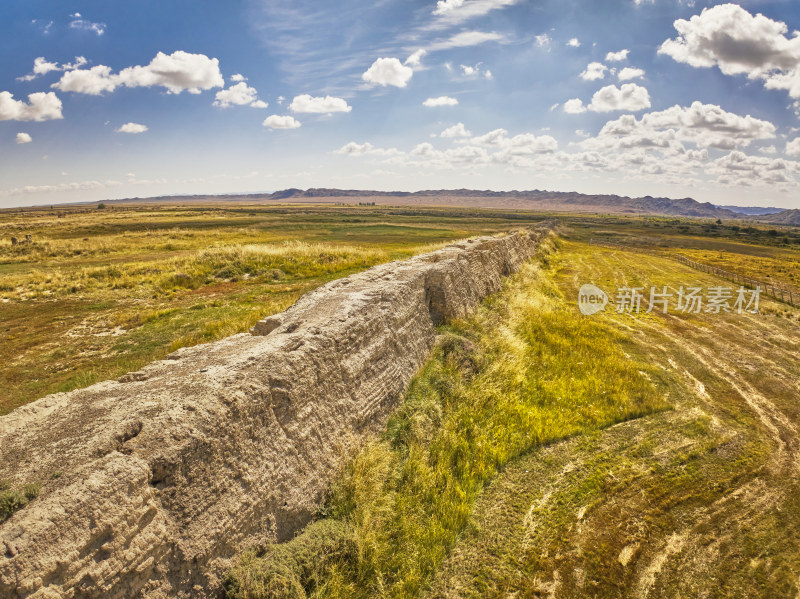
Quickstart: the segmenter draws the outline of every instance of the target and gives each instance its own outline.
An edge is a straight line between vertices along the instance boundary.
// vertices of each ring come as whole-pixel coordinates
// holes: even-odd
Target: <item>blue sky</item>
[[[0,207],[153,195],[268,191],[291,187],[328,187],[393,190],[453,188],[530,189],[686,197],[719,203],[800,207],[800,35],[800,6],[789,0],[727,3],[680,0],[340,0],[139,1],[134,3],[7,0],[0,25]]]

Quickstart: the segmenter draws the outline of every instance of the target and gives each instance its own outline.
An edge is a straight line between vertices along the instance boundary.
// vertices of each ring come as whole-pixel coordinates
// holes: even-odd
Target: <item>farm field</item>
[[[357,454],[333,490],[321,518],[290,542],[244,553],[228,578],[228,597],[661,597],[795,597],[800,589],[800,486],[796,483],[798,466],[800,311],[762,297],[759,314],[650,312],[616,314],[613,305],[595,316],[581,316],[577,303],[579,286],[592,282],[613,297],[618,287],[711,287],[729,284],[664,256],[591,245],[599,227],[613,235],[659,236],[645,220],[596,223],[566,218],[559,240],[516,276],[472,318],[443,327],[440,343],[381,437]],[[796,257],[795,248],[773,244],[767,232],[764,244],[705,238],[705,246],[740,264],[747,259],[731,249],[738,247],[774,258],[760,275],[780,279],[781,253]],[[692,237],[669,234],[661,239],[692,249]]]

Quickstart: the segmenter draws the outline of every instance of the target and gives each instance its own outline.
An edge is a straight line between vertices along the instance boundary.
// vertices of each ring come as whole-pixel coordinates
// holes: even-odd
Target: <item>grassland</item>
[[[531,215],[495,215],[489,212],[348,207],[211,205],[207,206],[145,206],[40,209],[0,211],[0,355],[4,356],[0,380],[0,415],[48,393],[73,389],[129,372],[182,346],[206,342],[247,330],[256,320],[289,307],[302,293],[323,283],[373,265],[427,251],[455,239],[504,230],[512,225],[541,219]],[[34,242],[11,245],[11,237],[22,239],[30,234]]]
[[[229,576],[228,597],[794,597],[800,589],[800,485],[796,482],[800,461],[799,421],[798,310],[764,300],[759,314],[617,314],[612,309],[592,317],[581,317],[576,304],[579,285],[591,281],[612,294],[620,286],[716,286],[723,282],[663,256],[597,247],[587,242],[599,236],[656,238],[668,248],[718,252],[743,265],[754,250],[774,259],[760,275],[781,278],[781,252],[796,260],[796,250],[764,232],[765,244],[726,237],[693,243],[694,233],[643,220],[569,220],[558,250],[529,265],[471,319],[444,327],[436,353],[415,380],[384,434],[357,454],[333,490],[320,519],[289,543],[245,552]]]
[[[578,286],[591,281],[613,295],[620,286],[671,288],[728,284],[670,259],[673,252],[790,288],[799,284],[800,234],[796,230],[666,218],[610,216],[563,216],[561,235],[470,319],[443,326],[434,355],[418,375],[384,433],[353,456],[315,522],[289,543],[247,550],[229,574],[229,597],[762,597],[796,596],[800,590],[800,406],[800,311],[765,299],[758,314],[617,314],[611,309],[592,317],[580,316],[576,304]],[[257,319],[285,308],[307,289],[372,265],[425,251],[458,238],[500,231],[546,217],[519,212],[371,207],[196,205],[9,211],[0,213],[0,349],[4,358],[0,414],[52,391],[70,389],[125,373],[182,346],[208,341],[247,329]],[[8,515],[35,495],[35,489],[0,488],[0,512]],[[11,246],[9,237],[33,236],[33,243]],[[618,249],[592,245],[592,241],[624,246]]]

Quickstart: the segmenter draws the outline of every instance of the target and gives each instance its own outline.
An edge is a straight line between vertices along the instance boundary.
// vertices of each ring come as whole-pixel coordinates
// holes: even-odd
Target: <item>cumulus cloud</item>
[[[787,155],[795,157],[800,157],[800,138],[797,138],[788,142],[787,142],[785,151]]]
[[[21,100],[14,100],[13,94],[5,91],[0,93],[0,121],[12,120],[23,121],[41,121],[62,119],[62,102],[53,92],[38,92],[29,94],[27,103]]]
[[[571,38],[567,43],[566,45],[568,46],[577,48],[581,46],[581,43],[578,38]]]
[[[624,81],[636,79],[643,78],[645,74],[644,70],[639,68],[625,67],[618,72],[617,76],[620,81]]]
[[[284,116],[280,115],[271,115],[266,118],[262,124],[264,126],[273,129],[293,129],[301,127],[301,123],[289,115]]]
[[[120,133],[135,134],[139,134],[148,131],[148,127],[144,125],[131,122],[129,122],[124,124],[114,131]]]
[[[118,86],[137,87],[162,86],[170,93],[178,94],[184,91],[194,94],[217,87],[224,87],[224,80],[219,69],[219,61],[215,58],[210,58],[202,54],[193,54],[182,51],[177,51],[168,56],[160,51],[147,66],[135,66],[124,69],[117,74],[112,74],[110,66],[98,65],[89,69],[77,69],[64,73],[60,81],[51,86],[59,90],[94,95],[114,91]]]
[[[433,12],[434,15],[440,15],[445,14],[460,7],[464,5],[464,0],[438,0],[437,4]]]
[[[609,68],[600,62],[593,62],[588,64],[585,70],[580,75],[581,79],[588,81],[603,79],[605,76],[605,72]]]
[[[458,99],[446,96],[441,96],[439,97],[431,97],[426,99],[422,104],[427,107],[433,107],[454,106],[458,105]]]
[[[600,132],[600,136],[637,136],[652,137],[654,133],[663,133],[671,135],[676,139],[692,142],[701,147],[715,147],[728,150],[748,145],[754,140],[773,139],[775,135],[776,127],[767,121],[754,118],[749,115],[744,117],[724,110],[719,106],[694,102],[690,107],[682,107],[677,105],[662,111],[647,113],[638,121],[633,115],[625,115],[616,120],[608,122]]]
[[[321,113],[350,112],[352,109],[344,99],[332,96],[318,97],[313,97],[308,94],[303,94],[295,97],[289,106],[290,111],[301,113]]]
[[[440,133],[440,138],[460,138],[471,137],[471,131],[467,130],[464,124],[460,122],[446,129]]]
[[[597,112],[630,111],[634,112],[651,107],[650,97],[646,88],[631,83],[623,84],[619,89],[614,85],[605,86],[593,95],[590,105],[586,106],[580,98],[572,99],[565,102],[563,108],[564,112],[570,114],[580,114],[589,111]]]
[[[230,81],[235,83],[242,82],[247,80],[247,78],[242,75],[243,74],[235,74],[230,77]]]
[[[159,52],[149,65],[129,67],[120,72],[119,76],[121,83],[129,87],[144,86],[144,87],[159,86],[165,87],[169,92],[177,94],[185,91],[198,95],[201,91],[224,86],[224,80],[219,69],[219,60],[202,54],[194,54],[181,51],[177,51],[169,55]]]
[[[708,170],[709,174],[718,174],[717,182],[721,184],[740,187],[756,184],[775,186],[773,185],[783,186],[790,183],[797,183],[794,174],[797,170],[797,163],[779,159],[749,155],[737,150],[714,161],[712,165]]]
[[[226,108],[232,105],[243,106],[250,106],[258,108],[267,108],[267,103],[258,100],[258,94],[256,89],[247,85],[244,81],[242,81],[233,85],[226,89],[221,90],[216,93],[214,105],[222,108]]]
[[[405,87],[413,75],[413,68],[404,65],[396,58],[377,58],[367,71],[362,74],[362,78],[365,82],[386,86]]]
[[[86,94],[91,95],[99,95],[105,92],[112,92],[118,87],[118,80],[116,76],[112,75],[110,67],[103,65],[99,65],[86,69],[79,69],[66,72],[58,82],[51,86],[62,91]]]
[[[15,141],[16,144],[25,144],[30,143],[33,141],[31,136],[27,133],[23,132],[19,132],[16,136]]]
[[[43,57],[38,57],[34,60],[33,73],[17,78],[18,81],[31,81],[39,77],[55,71],[67,71],[79,68],[88,62],[86,58],[78,55],[73,63],[67,63],[60,65],[56,62],[51,62]]]
[[[657,52],[670,56],[677,61],[698,68],[710,68],[716,66],[726,75],[745,75],[751,79],[762,79],[766,88],[787,90],[792,98],[800,98],[800,36],[795,32],[792,37],[787,37],[788,28],[785,23],[773,20],[761,14],[753,15],[739,5],[733,4],[722,4],[703,10],[701,14],[693,16],[690,20],[680,19],[675,21],[674,26],[679,34],[678,38],[666,40]]]
[[[586,107],[581,99],[575,98],[576,99],[571,99],[565,102],[563,106],[563,112],[570,114],[580,114],[586,112]]]
[[[628,111],[634,112],[651,107],[650,97],[646,88],[630,83],[624,84],[619,88],[613,85],[606,86],[596,92],[593,97],[588,109],[597,112]]]
[[[608,52],[605,60],[608,62],[618,62],[626,60],[628,56],[630,51],[628,49],[624,49],[617,52]]]

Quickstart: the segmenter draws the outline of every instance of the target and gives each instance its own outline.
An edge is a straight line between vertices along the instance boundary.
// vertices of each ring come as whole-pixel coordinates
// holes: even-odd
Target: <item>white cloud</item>
[[[797,171],[797,163],[784,160],[765,157],[747,155],[740,151],[732,151],[727,155],[715,160],[708,170],[709,174],[719,174],[718,183],[734,186],[749,186],[754,184],[767,185],[782,185],[796,182],[794,175]]]
[[[339,112],[350,112],[352,109],[344,99],[330,96],[320,97],[313,97],[308,94],[303,94],[295,97],[289,106],[290,111],[301,113],[320,113],[325,114]]]
[[[441,28],[456,25],[469,19],[484,15],[493,10],[503,8],[514,4],[520,0],[439,0],[434,8],[433,13],[438,19],[430,28]]]
[[[404,64],[413,68],[419,68],[421,65],[421,61],[423,57],[427,54],[427,50],[423,49],[418,49],[408,56],[404,63]]]
[[[427,107],[434,107],[453,106],[458,105],[458,99],[446,96],[441,96],[439,97],[432,98],[427,98],[422,104]]]
[[[581,43],[578,38],[571,38],[567,43],[566,45],[568,46],[577,48],[581,46]]]
[[[182,51],[177,51],[169,55],[159,52],[149,65],[129,67],[116,74],[112,74],[110,66],[98,65],[89,69],[78,69],[65,72],[60,81],[51,86],[59,90],[94,95],[114,91],[118,86],[137,87],[163,86],[171,93],[178,94],[184,91],[197,95],[203,90],[224,86],[224,80],[220,72],[218,59],[208,57],[202,54],[193,54]]]
[[[361,144],[354,142],[349,142],[333,153],[344,155],[353,156],[373,155],[378,156],[393,156],[401,153],[396,149],[394,148],[387,149],[377,148],[368,142]]]
[[[247,105],[257,108],[266,108],[267,104],[257,98],[258,94],[256,89],[247,85],[244,81],[242,81],[216,93],[214,105],[222,108],[226,108],[232,105],[243,106]]]
[[[761,14],[753,15],[737,4],[722,4],[704,10],[689,20],[679,19],[673,23],[680,36],[665,41],[657,52],[665,54],[677,61],[698,68],[710,68],[716,66],[726,75],[744,74],[751,79],[762,79],[766,88],[787,90],[792,98],[800,98],[800,36],[795,32],[792,37],[787,38],[788,28],[785,23],[773,20]]]
[[[634,79],[643,78],[645,74],[644,70],[639,68],[625,67],[618,72],[617,76],[620,81],[625,81]]]
[[[247,78],[242,75],[243,74],[235,74],[230,77],[230,81],[235,83],[242,82],[247,80]]]
[[[60,71],[61,69],[58,64],[47,61],[44,57],[37,57],[34,61],[33,73],[16,79],[20,81],[30,81],[35,79],[39,76],[41,76],[53,71]]]
[[[55,62],[51,62],[42,57],[38,57],[34,60],[33,73],[17,78],[18,81],[31,81],[50,72],[59,71],[68,71],[79,68],[88,62],[86,58],[81,56],[76,56],[74,63],[67,63],[60,65]]]
[[[15,144],[25,144],[30,143],[33,141],[31,136],[28,133],[20,132],[16,134]]]
[[[458,138],[471,137],[471,131],[467,130],[463,123],[458,123],[448,128],[441,132],[440,137],[443,138]]]
[[[629,111],[635,112],[650,107],[651,105],[649,94],[646,88],[630,83],[624,84],[619,88],[613,85],[607,86],[597,91],[594,95],[588,109],[596,112]]]
[[[787,142],[785,151],[787,155],[795,157],[800,157],[800,138],[797,138],[788,142]]]
[[[105,33],[106,27],[105,23],[94,22],[81,18],[80,13],[75,13],[71,16],[72,20],[69,25],[70,28],[78,30],[90,31],[95,33],[99,36],[101,36]]]
[[[429,51],[433,51],[444,50],[453,48],[468,47],[474,46],[493,41],[499,41],[504,40],[504,36],[496,32],[468,31],[464,31],[454,35],[449,38],[432,43],[428,48]]]
[[[484,73],[484,77],[489,80],[491,80],[493,79],[493,75],[491,70],[487,69],[486,69]]]
[[[62,91],[79,93],[93,95],[99,95],[105,92],[112,92],[117,88],[118,84],[116,76],[112,75],[110,67],[103,65],[99,65],[86,69],[79,69],[66,72],[58,82],[51,86]]]
[[[129,67],[119,73],[120,82],[128,87],[145,86],[143,87],[164,86],[169,92],[177,94],[185,90],[193,94],[198,94],[202,91],[218,87],[224,87],[224,80],[220,72],[218,59],[201,54],[194,54],[181,51],[177,51],[169,55],[159,52],[149,65]]]
[[[566,101],[563,106],[563,111],[568,114],[580,114],[586,112],[587,110],[582,100],[577,98]]]
[[[600,62],[593,62],[588,64],[585,70],[580,75],[581,79],[588,81],[592,81],[602,79],[605,77],[605,72],[609,68]]]
[[[365,82],[386,86],[405,87],[413,75],[413,69],[400,63],[397,58],[377,58],[367,71],[362,74],[362,78]]]
[[[291,116],[271,115],[262,122],[263,126],[273,129],[293,129],[301,127],[301,123]]]
[[[723,110],[720,106],[695,102],[689,107],[674,106],[663,111],[648,113],[638,120],[632,115],[625,115],[616,120],[607,122],[600,133],[600,137],[609,136],[651,138],[657,133],[670,135],[675,139],[694,143],[700,147],[715,147],[728,150],[748,145],[754,140],[774,139],[776,128],[772,123],[754,118],[748,115],[743,117]]]
[[[617,52],[608,52],[605,60],[608,62],[618,62],[626,60],[628,56],[630,51],[628,49],[624,49]]]
[[[123,125],[114,131],[120,133],[135,134],[139,134],[148,131],[148,127],[144,125],[132,122],[128,122]]]
[[[28,103],[21,100],[14,100],[13,94],[5,91],[0,93],[0,121],[10,120],[25,121],[41,121],[62,119],[62,102],[53,92],[37,92],[28,95]]]
[[[550,37],[547,33],[543,33],[545,34],[536,35],[534,39],[534,43],[536,47],[541,48],[549,48],[552,42]]]
[[[434,15],[443,15],[464,5],[464,0],[438,0],[437,4],[433,12]]]

